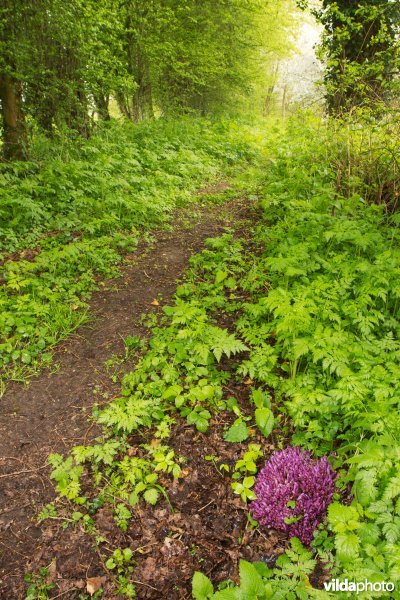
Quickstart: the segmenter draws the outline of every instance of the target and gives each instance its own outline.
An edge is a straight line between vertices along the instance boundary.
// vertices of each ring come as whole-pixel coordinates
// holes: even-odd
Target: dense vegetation
[[[82,144],[56,140],[49,146],[38,140],[37,160],[3,167],[1,174],[4,186],[1,194],[0,231],[1,235],[0,250],[2,259],[0,297],[0,323],[2,334],[0,345],[0,369],[5,379],[18,378],[36,368],[39,362],[47,362],[52,358],[46,351],[83,322],[90,291],[96,286],[96,277],[108,278],[115,274],[123,253],[136,247],[142,232],[168,219],[172,210],[188,201],[192,192],[203,183],[253,159],[256,155],[254,136],[228,122],[213,123],[192,119],[158,123],[145,123],[140,126],[111,124],[95,134],[90,140]]]
[[[101,506],[109,506],[119,527],[126,531],[140,497],[154,505],[162,494],[168,499],[168,480],[158,481],[160,472],[179,479],[183,462],[167,444],[179,415],[199,431],[206,433],[217,411],[232,411],[234,422],[229,430],[221,433],[228,444],[243,442],[255,436],[249,418],[267,438],[287,414],[290,418],[293,443],[311,451],[314,456],[330,455],[338,475],[336,500],[329,507],[327,528],[316,530],[310,553],[294,538],[292,548],[278,560],[276,569],[242,563],[240,589],[227,582],[216,594],[208,580],[198,574],[194,580],[194,598],[304,598],[321,596],[308,582],[318,563],[329,575],[359,580],[399,582],[399,455],[398,400],[399,346],[397,341],[399,292],[398,218],[387,214],[384,206],[370,205],[352,188],[346,198],[337,188],[335,162],[343,159],[338,137],[357,139],[359,125],[348,123],[338,129],[332,143],[332,126],[298,119],[268,141],[274,160],[266,175],[259,171],[258,186],[263,214],[252,233],[252,239],[233,240],[230,234],[209,241],[207,250],[194,258],[185,283],[178,288],[174,306],[164,308],[165,317],[154,330],[150,345],[133,372],[124,376],[121,396],[95,415],[104,435],[92,446],[74,448],[70,457],[52,456],[51,462],[59,493],[81,506],[71,519],[84,519],[93,535],[97,520],[92,518],[89,498],[96,497]],[[253,499],[254,465],[263,455],[255,445],[247,456],[225,477],[233,476],[232,489],[245,502]],[[223,392],[231,377],[252,381],[252,401],[244,410]],[[139,458],[132,454],[131,440],[137,431],[148,432],[161,442],[144,446]],[[233,374],[217,368],[221,358],[239,354]],[[231,330],[217,325],[220,313],[230,314]],[[126,592],[128,565],[118,574],[119,587]],[[54,514],[54,505],[47,507],[43,517]]]
[[[290,0],[281,0],[277,3],[231,0],[224,2],[185,0],[152,0],[147,2],[106,0],[76,0],[66,3],[61,0],[10,1],[6,0],[0,9],[0,97],[2,105],[4,154],[7,159],[23,159],[29,156],[29,131],[38,129],[48,136],[66,129],[74,130],[81,136],[89,136],[96,120],[109,120],[117,108],[127,118],[137,122],[147,118],[179,112],[222,113],[244,104],[255,106],[262,104],[274,61],[287,53],[292,44],[294,5]]]
[[[354,109],[373,107],[385,100],[396,97],[399,91],[399,61],[398,28],[400,16],[400,7],[398,2],[389,0],[338,1],[324,0],[320,3],[314,3],[307,0],[297,0],[301,7],[312,6],[314,15],[323,27],[322,41],[319,48],[320,55],[325,61],[324,84],[328,110],[333,114],[342,114]]]
[[[313,116],[305,110],[283,121],[261,118],[270,107],[277,60],[289,54],[306,2],[155,0],[148,2],[101,0],[6,2],[0,9],[0,90],[3,161],[0,165],[0,397],[10,380],[24,381],[51,363],[53,348],[90,317],[90,293],[119,272],[119,264],[156,228],[171,222],[178,207],[194,208],[199,199],[222,210],[234,197],[247,211],[221,235],[207,240],[203,251],[194,254],[169,306],[155,299],[156,314],[135,317],[148,325],[148,337],[127,336],[124,356],[111,356],[106,365],[119,394],[94,405],[90,426],[79,445],[48,457],[58,499],[41,507],[38,523],[54,520],[87,536],[106,576],[87,580],[90,598],[132,598],[159,590],[136,579],[143,566],[143,549],[134,526],[137,515],[159,510],[167,515],[163,536],[143,548],[184,536],[192,570],[180,584],[163,588],[169,594],[192,594],[195,600],[245,600],[348,597],[347,592],[333,591],[329,581],[369,582],[379,587],[359,592],[359,598],[400,598],[400,379],[399,122],[396,95],[399,79],[399,6],[393,1],[311,3],[312,11],[323,28],[320,56],[324,58],[325,103]],[[190,518],[174,498],[178,488],[195,483],[198,473],[215,472],[209,483],[225,490],[226,514],[239,510],[246,520],[230,537],[231,566],[210,565],[190,526]],[[44,563],[41,570],[27,575],[29,600],[59,597],[54,575]],[[188,428],[196,449],[192,454],[178,441]],[[195,191],[223,178],[221,190]],[[265,557],[255,536],[273,556]],[[89,598],[74,588],[75,598]]]

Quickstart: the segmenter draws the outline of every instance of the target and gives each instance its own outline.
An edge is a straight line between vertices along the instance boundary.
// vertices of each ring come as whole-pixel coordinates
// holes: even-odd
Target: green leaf
[[[192,594],[195,600],[207,600],[213,596],[214,590],[213,586],[209,578],[200,572],[196,571],[193,577],[192,582]]]
[[[229,588],[216,592],[212,598],[214,600],[242,600],[242,596],[239,589],[237,588]]]
[[[269,394],[265,392],[260,389],[256,389],[252,390],[251,398],[253,402],[257,408],[271,408],[271,403]]]
[[[258,408],[255,412],[256,423],[262,434],[266,437],[268,437],[272,431],[274,426],[274,416],[272,412],[269,408]]]
[[[123,555],[124,561],[128,562],[132,559],[133,555],[133,552],[131,548],[125,548],[122,553]]]
[[[183,396],[177,396],[175,399],[175,406],[178,408],[182,407],[184,405],[185,401],[185,397]]]
[[[28,351],[24,350],[21,354],[21,359],[24,364],[30,364],[32,359],[31,355]]]
[[[378,492],[376,485],[377,477],[377,469],[362,469],[356,474],[355,482],[353,486],[352,491],[356,498],[359,503],[364,507],[368,506],[373,501],[376,499]]]
[[[171,398],[175,398],[178,397],[183,390],[182,386],[176,384],[168,387],[163,394],[163,398],[167,399]]]
[[[224,271],[218,270],[215,277],[215,284],[217,285],[223,281],[227,278],[228,274],[226,271]]]
[[[400,530],[399,526],[395,523],[391,522],[393,523],[385,523],[383,526],[382,530],[388,542],[392,544],[396,543],[400,536]]]
[[[262,579],[254,565],[242,559],[239,564],[240,586],[241,591],[245,598],[251,599],[264,598],[265,588]]]
[[[245,441],[249,436],[249,430],[244,421],[240,420],[238,423],[237,421],[224,433],[224,440],[228,442],[237,443]]]
[[[335,540],[335,544],[339,558],[344,563],[352,561],[358,557],[359,551],[360,539],[355,533],[347,532],[336,534]]]
[[[204,433],[208,430],[209,422],[207,419],[203,418],[199,418],[196,422],[196,428],[199,432]]]
[[[253,476],[246,476],[243,480],[243,486],[246,488],[252,488],[254,484],[255,480],[255,477]]]
[[[359,520],[359,515],[357,509],[353,506],[348,506],[337,503],[332,503],[328,509],[328,517],[333,530],[338,533],[344,532],[344,531],[357,529],[360,525]]]
[[[388,502],[388,501],[393,499],[399,495],[400,493],[400,476],[396,476],[391,478],[388,484],[385,489],[382,499],[383,501]]]
[[[105,564],[106,568],[111,570],[115,568],[116,567],[116,563],[114,562],[113,558],[109,558],[106,562]]]
[[[151,488],[149,489],[148,489],[144,492],[143,497],[146,502],[151,505],[155,505],[157,502],[159,497],[159,493],[155,488]]]

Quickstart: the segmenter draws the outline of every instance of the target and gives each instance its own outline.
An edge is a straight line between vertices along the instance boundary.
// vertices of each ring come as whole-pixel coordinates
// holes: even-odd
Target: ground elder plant
[[[332,500],[335,490],[335,474],[326,457],[316,460],[312,459],[309,452],[303,451],[298,447],[290,447],[273,454],[267,463],[258,474],[255,484],[254,491],[257,497],[250,505],[250,511],[253,517],[262,525],[282,531],[292,537],[298,537],[303,543],[308,544],[312,541],[314,532],[325,516],[328,507]]]

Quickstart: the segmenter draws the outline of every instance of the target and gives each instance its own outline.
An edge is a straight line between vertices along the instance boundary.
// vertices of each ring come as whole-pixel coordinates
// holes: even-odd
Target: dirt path
[[[145,335],[145,330],[139,323],[140,314],[154,310],[151,304],[153,299],[161,296],[167,303],[176,288],[176,282],[185,268],[190,255],[201,249],[205,239],[220,234],[225,226],[232,224],[243,209],[239,201],[231,201],[222,206],[206,207],[199,218],[188,223],[187,212],[178,218],[172,231],[158,233],[151,251],[147,253],[144,243],[139,251],[126,259],[122,277],[116,281],[112,290],[95,293],[90,306],[95,319],[94,324],[82,328],[55,352],[55,363],[60,366],[56,372],[43,374],[32,380],[28,388],[18,384],[11,385],[0,404],[0,599],[17,600],[25,598],[23,577],[40,559],[46,546],[66,543],[53,538],[55,529],[50,527],[39,528],[34,521],[38,509],[54,498],[53,486],[48,477],[47,457],[52,452],[66,453],[73,445],[85,443],[96,433],[88,427],[87,418],[94,402],[112,397],[118,392],[119,386],[113,384],[103,363],[114,354],[122,354],[124,346],[122,339],[128,335]],[[82,564],[86,571],[97,557],[83,539],[80,548]],[[67,539],[64,561],[68,562],[68,547],[73,548]],[[80,563],[75,550],[74,563]],[[93,557],[87,562],[92,551]],[[67,535],[80,535],[74,532]]]

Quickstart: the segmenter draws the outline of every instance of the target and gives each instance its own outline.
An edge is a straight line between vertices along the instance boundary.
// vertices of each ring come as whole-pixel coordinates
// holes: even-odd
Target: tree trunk
[[[123,116],[130,120],[133,118],[126,98],[123,92],[119,90],[115,90],[115,96],[120,111]]]
[[[147,57],[143,53],[141,49],[137,46],[136,67],[136,81],[138,85],[133,97],[133,119],[138,122],[148,119],[154,118],[154,113],[152,93],[152,87]]]
[[[68,128],[76,131],[83,137],[88,138],[90,134],[90,124],[86,94],[81,81],[75,81],[75,89],[72,88],[70,92],[71,96],[66,106],[65,122]]]
[[[274,71],[273,80],[270,86],[268,86],[266,95],[264,103],[263,112],[264,116],[266,116],[270,113],[272,105],[273,97],[275,90],[276,83],[278,79],[279,66],[279,62],[277,62]]]
[[[0,75],[0,92],[1,108],[3,124],[3,155],[6,160],[28,160],[28,144],[26,127],[24,115],[22,108],[22,99],[21,86],[20,82],[16,81],[6,74]]]
[[[96,107],[96,111],[100,119],[104,121],[110,121],[109,104],[109,95],[104,95],[100,92],[95,94],[94,95],[94,99]]]
[[[144,120],[154,118],[154,113],[152,97],[152,91],[150,82],[146,83],[142,82],[139,86],[135,93],[133,97],[133,120],[136,122],[140,122]]]

